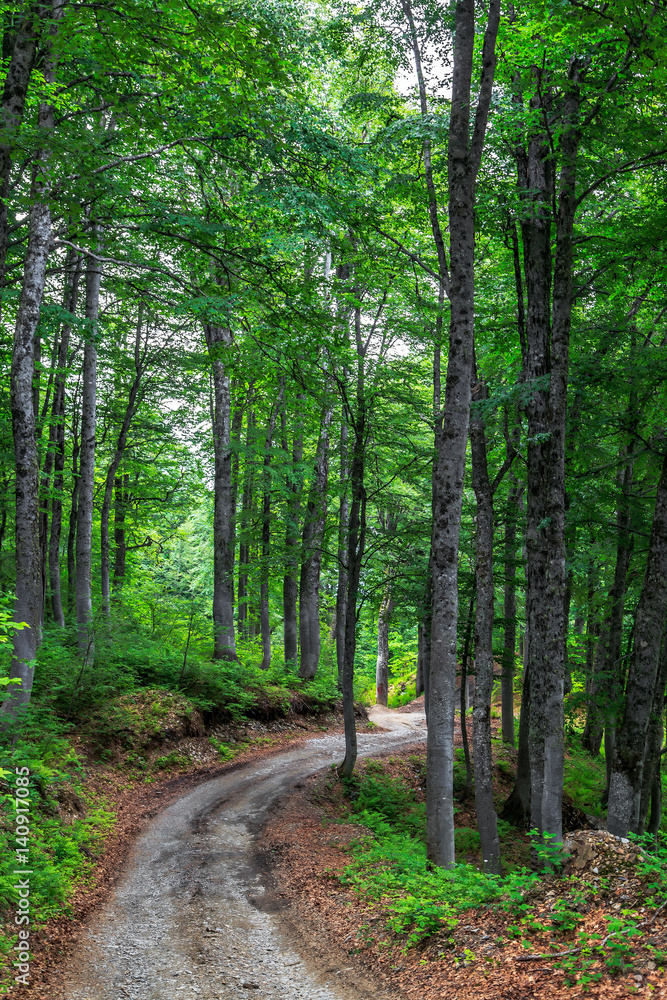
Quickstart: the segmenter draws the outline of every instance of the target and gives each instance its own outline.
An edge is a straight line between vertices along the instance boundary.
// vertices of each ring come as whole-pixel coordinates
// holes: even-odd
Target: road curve
[[[124,872],[109,901],[89,924],[65,973],[65,1000],[237,1000],[253,996],[260,1000],[348,1000],[360,990],[347,988],[335,970],[317,971],[281,934],[277,918],[252,904],[263,892],[262,878],[253,869],[253,833],[274,801],[301,779],[343,758],[343,737],[326,734],[299,747],[243,767],[202,784],[160,813],[135,845]],[[401,713],[375,708],[370,717],[386,731],[359,735],[359,756],[375,755],[425,738],[424,713]]]

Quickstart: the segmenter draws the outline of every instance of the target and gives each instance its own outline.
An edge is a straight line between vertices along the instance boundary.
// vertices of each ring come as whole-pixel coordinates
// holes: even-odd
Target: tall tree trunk
[[[379,611],[378,620],[378,632],[376,670],[376,704],[387,707],[388,702],[388,676],[389,654],[389,633],[390,621],[394,606],[391,591],[391,584],[387,583]]]
[[[519,156],[519,174],[525,211],[522,226],[527,299],[526,331],[527,349],[525,372],[528,383],[549,376],[549,388],[535,388],[526,407],[528,417],[527,580],[529,595],[529,654],[531,701],[529,746],[531,773],[531,827],[560,843],[562,836],[562,796],[564,761],[563,727],[565,603],[566,578],[564,527],[565,495],[565,431],[572,293],[573,243],[579,103],[579,66],[574,59],[569,68],[569,82],[563,105],[563,126],[559,148],[562,157],[556,218],[556,245],[552,287],[551,210],[553,189],[552,153],[548,137],[539,129],[529,138],[527,157]],[[546,115],[541,88],[530,106]]]
[[[67,554],[68,586],[68,611],[73,611],[75,607],[75,585],[76,575],[75,544],[77,527],[80,475],[78,462],[80,451],[79,420],[75,400],[73,404],[72,425],[72,489],[68,527]]]
[[[78,647],[80,656],[87,662],[94,657],[95,645],[92,600],[92,536],[96,434],[97,345],[100,288],[102,272],[97,257],[88,256],[85,285],[85,315],[87,326],[84,345],[81,418],[81,439],[78,502],[76,525],[76,613],[78,631]],[[97,250],[96,229],[93,225],[93,249]]]
[[[346,560],[349,523],[348,462],[348,427],[343,414],[341,421],[340,440],[340,499],[338,529],[338,573],[336,599],[336,650],[338,677],[338,686],[341,687],[342,672],[344,663],[346,607],[348,577]]]
[[[500,16],[500,0],[490,1],[482,59],[482,72],[475,122],[471,137],[470,116],[475,25],[475,0],[458,0],[456,12],[448,158],[450,269],[448,276],[428,139],[423,142],[423,155],[431,228],[437,252],[441,290],[447,285],[450,304],[449,346],[442,427],[436,435],[433,501],[432,567],[433,571],[433,606],[427,752],[427,850],[430,861],[450,868],[454,863],[453,773],[458,599],[457,561],[470,407],[474,319],[474,273],[475,185],[485,138],[496,61],[495,48]],[[419,42],[408,0],[401,1],[409,27],[418,81],[422,117],[429,117]]]
[[[622,836],[638,829],[644,755],[657,678],[661,644],[667,610],[667,456],[666,452],[658,487],[645,576],[635,618],[634,641],[627,681],[624,713],[615,743],[608,806],[608,828],[611,833]]]
[[[50,4],[37,2],[28,5],[23,12],[14,38],[0,109],[2,136],[0,143],[0,290],[4,288],[6,281],[6,261],[9,241],[8,218],[9,184],[15,145],[19,134],[37,46],[44,22],[50,13]]]
[[[283,379],[276,403],[272,407],[266,433],[263,467],[262,502],[262,534],[260,593],[260,622],[262,645],[262,656],[261,669],[266,670],[270,667],[271,659],[271,643],[269,607],[270,549],[271,505],[271,478],[270,467],[274,433],[277,414],[283,403],[285,384]]]
[[[114,564],[113,585],[114,593],[119,592],[123,585],[126,572],[126,557],[127,553],[126,528],[127,507],[129,495],[129,474],[125,473],[116,476],[114,486]]]
[[[364,364],[364,356],[361,347],[361,322],[360,309],[354,310],[358,357],[357,370],[356,413],[346,413],[348,425],[353,430],[353,444],[350,474],[350,512],[346,561],[348,582],[346,604],[344,661],[341,682],[345,737],[345,757],[338,769],[340,776],[349,777],[353,772],[357,756],[357,740],[354,707],[354,665],[356,646],[357,608],[361,569],[365,547],[366,524],[365,454],[367,430],[367,421]]]
[[[462,657],[461,670],[460,705],[460,722],[462,743],[466,772],[466,778],[465,801],[469,798],[472,789],[473,777],[472,764],[468,736],[467,726],[469,670],[468,669],[471,657],[472,639],[476,590],[476,586],[474,586],[470,599],[466,624]]]
[[[661,783],[660,768],[662,744],[664,731],[665,688],[667,684],[667,633],[664,635],[656,685],[654,691],[652,710],[648,730],[644,755],[639,821],[637,833],[641,834],[645,832],[649,811],[649,803],[660,794],[657,790]]]
[[[235,515],[232,504],[233,489],[232,476],[231,425],[231,383],[223,358],[223,351],[233,343],[232,331],[227,327],[207,323],[204,328],[212,370],[213,384],[212,428],[214,448],[214,512],[213,521],[214,567],[213,617],[214,629],[214,659],[236,660],[233,600],[234,535]]]
[[[249,404],[246,419],[246,444],[244,460],[243,487],[241,514],[239,549],[238,593],[238,624],[239,634],[242,639],[247,639],[249,635],[249,586],[250,544],[252,527],[251,523],[254,501],[254,461],[251,453],[255,442],[255,423],[254,412]]]
[[[515,784],[502,809],[501,818],[510,822],[522,829],[530,828],[531,804],[531,775],[529,751],[530,713],[530,674],[528,668],[524,675],[520,714],[517,765]]]
[[[505,522],[504,553],[504,639],[502,659],[501,695],[502,703],[502,738],[504,743],[514,746],[515,742],[514,707],[514,682],[516,647],[516,538],[518,511],[524,487],[513,478],[508,495]]]
[[[286,474],[286,490],[287,494],[285,538],[285,567],[283,583],[284,645],[284,656],[286,664],[290,663],[296,666],[298,662],[298,602],[299,526],[302,480],[303,444],[303,428],[300,422],[294,430],[291,467]],[[280,415],[283,423],[283,449],[286,457],[289,452],[285,408]]]
[[[477,594],[475,628],[475,689],[473,711],[473,752],[476,812],[485,870],[496,874],[501,872],[500,846],[493,797],[493,767],[491,737],[491,704],[494,666],[493,657],[494,591],[493,574],[493,490],[488,474],[486,440],[483,420],[477,412],[472,414],[470,430],[473,486],[476,499],[476,587]],[[479,382],[474,391],[481,398],[487,398],[484,385]]]
[[[60,542],[62,526],[62,508],[65,453],[65,395],[71,325],[67,320],[63,325],[59,342],[52,406],[52,420],[49,435],[49,451],[53,453],[53,467],[54,475],[51,505],[51,521],[48,548],[49,582],[53,617],[56,624],[62,628],[65,624],[62,600],[60,570]],[[78,298],[78,287],[81,268],[81,256],[72,254],[68,255],[67,280],[64,307],[71,314],[75,314]]]
[[[604,727],[609,738],[615,727],[616,704],[622,691],[619,679],[623,630],[623,621],[628,573],[633,545],[631,526],[630,503],[634,468],[633,457],[634,437],[624,450],[625,463],[620,474],[621,497],[617,513],[617,542],[614,578],[609,595],[607,619],[604,623],[595,652],[590,696],[587,707],[587,716],[582,741],[585,748],[595,756],[599,754]],[[613,750],[613,740],[609,745]]]
[[[316,675],[320,654],[320,631],[319,598],[322,549],[327,509],[330,428],[333,417],[333,405],[327,404],[322,417],[314,465],[313,478],[309,492],[302,533],[302,545],[299,596],[300,674],[304,679],[311,679]]]
[[[46,280],[46,270],[52,233],[47,181],[49,165],[48,148],[54,125],[53,105],[41,103],[38,112],[38,127],[42,136],[32,183],[32,205],[29,212],[27,248],[23,280],[14,333],[10,379],[10,399],[15,457],[16,523],[15,536],[16,592],[13,621],[28,624],[25,628],[14,630],[10,679],[20,682],[13,686],[0,711],[6,724],[17,715],[19,709],[29,703],[34,675],[34,664],[40,639],[43,591],[40,568],[39,507],[39,465],[35,433],[36,419],[33,403],[33,381],[35,373],[34,345]],[[45,54],[44,77],[48,85],[55,82],[55,73],[49,44]],[[8,95],[6,89],[3,99],[3,112],[7,121]],[[21,113],[25,93],[20,100]],[[54,15],[59,14],[59,9],[54,7]],[[0,185],[4,181],[0,170]],[[4,258],[0,264],[4,271]],[[55,16],[51,34],[55,28]]]
[[[101,591],[103,612],[110,621],[111,611],[109,520],[115,480],[127,445],[128,434],[140,400],[140,390],[145,364],[145,349],[142,353],[141,339],[143,315],[143,301],[140,299],[134,349],[134,362],[135,374],[128,393],[128,398],[115,449],[106,475],[100,521],[101,559]]]

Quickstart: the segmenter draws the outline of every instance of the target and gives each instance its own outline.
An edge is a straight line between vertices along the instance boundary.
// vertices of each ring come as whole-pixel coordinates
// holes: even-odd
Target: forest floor
[[[569,833],[566,842],[570,857],[558,874],[548,875],[528,891],[518,907],[481,906],[459,914],[458,924],[406,948],[406,935],[391,931],[391,908],[343,876],[352,859],[351,850],[368,831],[354,821],[343,788],[328,775],[320,773],[311,776],[282,803],[262,832],[257,846],[294,929],[330,951],[338,965],[359,968],[389,995],[410,1000],[455,1000],[474,995],[481,1000],[519,1000],[587,996],[606,1000],[633,995],[667,997],[667,977],[663,968],[667,954],[667,911],[644,910],[641,903],[652,893],[651,872],[643,871],[637,847],[600,831],[586,829]],[[420,745],[398,750],[389,757],[359,762],[359,779],[380,774],[407,787],[417,802],[424,799],[425,749]],[[503,842],[505,863],[516,868],[529,862],[528,837],[514,830]],[[475,829],[474,799],[467,799],[456,814],[456,827],[464,833]],[[509,768],[497,769],[495,777],[501,802],[511,787]],[[605,957],[591,948],[619,927],[622,932],[608,939]],[[479,851],[472,849],[456,858],[480,866]]]

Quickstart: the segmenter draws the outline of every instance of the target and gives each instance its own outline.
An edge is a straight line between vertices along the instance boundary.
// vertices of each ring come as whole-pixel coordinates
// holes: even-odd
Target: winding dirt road
[[[262,910],[263,880],[253,868],[253,831],[260,827],[272,803],[304,777],[343,759],[343,736],[325,735],[294,749],[209,780],[164,810],[135,845],[124,873],[109,902],[91,922],[65,972],[66,1000],[237,1000],[241,997],[255,997],[259,1000],[345,1000],[375,995],[354,982],[347,985],[339,970],[318,970],[286,940],[276,916]],[[401,713],[375,708],[370,717],[386,731],[359,735],[359,756],[375,755],[426,738],[423,713]]]

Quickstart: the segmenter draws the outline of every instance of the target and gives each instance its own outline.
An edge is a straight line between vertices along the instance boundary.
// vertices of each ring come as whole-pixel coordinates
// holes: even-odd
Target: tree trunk
[[[127,552],[126,531],[126,521],[129,492],[129,474],[125,473],[116,477],[114,485],[114,547],[115,551],[114,560],[113,588],[115,593],[120,591],[123,585],[126,572],[126,556]]]
[[[485,433],[483,419],[475,412],[471,420],[470,436],[471,440],[473,486],[476,499],[476,589],[477,593],[475,627],[475,690],[473,712],[473,751],[476,813],[485,870],[498,875],[501,871],[500,846],[493,797],[493,767],[491,737],[491,704],[494,666],[493,659],[494,588],[493,579],[493,492],[488,473]],[[480,396],[487,396],[482,385]]]
[[[336,600],[336,650],[338,677],[338,686],[341,687],[343,665],[344,663],[346,607],[348,577],[346,560],[349,523],[348,464],[348,427],[343,414],[341,421],[340,444],[340,486],[341,494],[340,499],[338,529],[338,574]]]
[[[43,23],[50,14],[50,3],[30,3],[24,11],[16,31],[3,91],[1,108],[2,138],[0,142],[0,290],[6,285],[6,262],[9,240],[8,217],[9,185],[15,145],[19,135],[37,46]]]
[[[348,419],[354,435],[352,459],[350,473],[350,495],[351,499],[346,560],[348,579],[346,603],[344,662],[341,681],[345,736],[345,758],[338,770],[340,775],[349,777],[353,772],[357,756],[357,740],[354,707],[354,663],[356,648],[357,605],[361,568],[365,546],[366,522],[366,492],[364,483],[365,467],[366,409],[363,368],[363,357],[359,362],[357,388],[357,405],[354,420]],[[361,324],[357,312],[357,326]]]
[[[502,701],[502,738],[504,743],[515,746],[514,705],[514,682],[516,646],[516,537],[518,510],[524,488],[514,478],[508,494],[505,524],[504,553],[504,639],[502,659],[501,697]]]
[[[646,741],[643,769],[639,820],[637,833],[641,834],[645,832],[649,810],[649,804],[657,794],[657,786],[661,785],[660,774],[661,753],[664,731],[665,688],[667,684],[667,633],[664,634],[657,680],[654,692],[652,709]]]
[[[214,659],[236,660],[233,601],[233,574],[235,541],[234,536],[235,513],[232,508],[233,485],[232,480],[231,423],[231,388],[230,377],[224,368],[223,351],[234,342],[230,328],[212,324],[205,324],[204,328],[209,356],[211,361],[213,384],[213,400],[211,416],[214,450],[214,511],[213,520],[214,566],[213,615],[214,631]]]
[[[75,583],[76,577],[75,544],[77,528],[80,477],[78,463],[80,451],[80,442],[78,416],[75,402],[73,406],[72,425],[72,489],[68,528],[67,553],[68,587],[68,609],[70,613],[75,607]]]
[[[315,458],[313,477],[304,518],[299,595],[300,674],[305,680],[314,678],[319,662],[320,644],[319,594],[323,539],[326,522],[330,428],[333,417],[333,406],[327,404],[322,419]]]
[[[524,676],[520,715],[517,766],[514,788],[503,806],[501,817],[521,829],[528,829],[530,825],[531,807],[531,775],[529,751],[530,713],[530,673],[527,669]]]
[[[300,423],[293,435],[292,464],[286,476],[286,490],[287,494],[285,540],[285,569],[283,583],[284,643],[284,653],[285,663],[296,666],[298,662],[298,581],[297,577],[299,562],[299,525],[302,482],[303,442],[303,428]],[[288,451],[288,444],[285,409],[282,413],[283,429],[283,449],[287,457]]]
[[[240,524],[238,587],[238,624],[239,634],[242,639],[249,639],[249,588],[250,544],[252,529],[252,523],[254,484],[254,463],[252,452],[255,441],[255,422],[253,410],[249,404],[246,419],[246,444],[244,460],[243,488]]]
[[[141,382],[144,370],[145,358],[141,348],[141,335],[143,315],[143,301],[140,299],[134,349],[134,360],[135,374],[129,390],[127,402],[114,453],[106,475],[100,522],[101,554],[101,586],[102,608],[105,615],[110,621],[111,610],[110,587],[110,555],[109,520],[114,486],[127,444],[128,433],[139,403]]]
[[[271,481],[270,466],[274,431],[278,411],[282,405],[284,394],[284,381],[283,379],[277,400],[272,408],[266,433],[263,469],[261,573],[260,584],[260,622],[262,645],[262,656],[261,669],[266,670],[270,667],[271,659],[271,643],[269,609],[270,544],[271,492]]]
[[[468,689],[468,666],[470,661],[476,590],[476,586],[470,598],[464,641],[461,670],[460,705],[460,721],[462,745],[466,770],[466,778],[465,801],[469,798],[472,790],[473,774],[467,727],[467,714],[469,706]]]
[[[61,589],[60,566],[60,544],[62,525],[62,507],[65,452],[65,395],[71,325],[67,320],[63,325],[60,337],[54,384],[49,449],[53,454],[54,475],[51,505],[51,522],[48,549],[49,581],[53,616],[55,623],[63,628],[65,623]],[[81,270],[81,255],[68,257],[68,276],[70,280],[69,286],[66,290],[64,306],[72,316],[76,312],[79,279]]]
[[[617,514],[617,542],[614,578],[609,594],[608,617],[603,626],[595,653],[590,697],[587,707],[587,718],[582,740],[584,747],[595,756],[599,754],[603,730],[606,729],[608,738],[615,729],[615,718],[622,689],[619,681],[625,600],[628,573],[633,544],[630,520],[630,496],[632,489],[634,436],[624,450],[625,463],[622,470],[620,484],[622,492]]]
[[[442,424],[436,414],[436,453],[434,458],[432,564],[433,602],[427,753],[427,851],[430,861],[450,868],[454,863],[453,778],[458,596],[457,562],[470,405],[474,319],[474,273],[475,185],[483,148],[496,61],[495,47],[500,15],[500,0],[491,0],[484,42],[482,76],[472,138],[470,127],[470,112],[475,23],[475,0],[460,0],[456,6],[453,74],[448,156],[450,263],[448,276],[428,139],[423,142],[423,158],[431,229],[438,257],[441,291],[447,284],[450,303],[450,324],[445,399]],[[422,117],[429,117],[419,43],[408,0],[401,3],[409,26],[418,81]]]
[[[43,591],[40,567],[39,508],[39,465],[35,435],[36,419],[33,402],[33,381],[35,373],[34,344],[46,280],[46,270],[52,234],[50,206],[47,199],[48,145],[54,125],[53,105],[41,103],[38,112],[38,127],[44,138],[37,156],[32,187],[33,203],[29,211],[28,240],[23,280],[14,333],[10,379],[10,399],[15,457],[16,524],[15,531],[16,594],[13,619],[28,626],[14,631],[10,678],[19,682],[4,701],[1,710],[5,723],[15,717],[20,709],[29,703],[33,683],[35,658],[40,639]],[[49,47],[45,53],[44,78],[51,85],[56,77]],[[3,99],[3,110],[6,120],[9,96],[6,90]],[[21,113],[25,95],[20,100]],[[4,272],[4,258],[0,263]]]
[[[552,280],[551,240],[553,180],[553,159],[548,137],[539,129],[530,137],[527,154],[519,154],[519,181],[522,192],[524,220],[522,226],[527,299],[525,376],[528,383],[549,377],[548,389],[535,388],[525,408],[528,416],[527,581],[529,596],[529,654],[531,701],[529,745],[531,773],[531,827],[560,843],[562,836],[562,796],[564,761],[563,727],[565,604],[566,577],[564,529],[565,493],[565,430],[571,313],[576,166],[578,148],[579,72],[577,60],[571,61],[568,87],[563,104],[563,126],[558,149],[562,157],[556,218],[556,246]],[[546,115],[541,89],[531,103],[531,107]]]
[[[388,583],[380,606],[378,618],[378,631],[376,673],[376,704],[387,707],[388,703],[388,676],[389,654],[389,629],[391,616],[393,612],[394,605],[391,593],[391,584]]]
[[[643,765],[647,733],[651,714],[667,606],[667,457],[666,453],[658,487],[645,576],[635,618],[634,641],[627,682],[624,715],[615,741],[608,807],[608,828],[611,833],[622,836],[638,829]]]
[[[95,647],[92,600],[92,535],[96,434],[97,337],[101,278],[101,267],[96,257],[88,256],[85,289],[85,317],[87,322],[86,337],[84,346],[81,421],[81,438],[78,501],[76,524],[76,612],[78,631],[78,647],[80,656],[87,662],[94,657]],[[93,248],[97,248],[96,232],[93,226]]]

